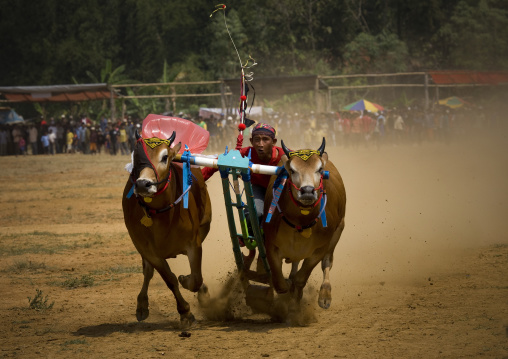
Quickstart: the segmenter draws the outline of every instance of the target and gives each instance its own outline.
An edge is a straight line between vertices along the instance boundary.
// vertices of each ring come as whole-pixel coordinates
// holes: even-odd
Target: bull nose
[[[302,195],[313,195],[314,191],[314,187],[310,186],[303,186],[305,187],[301,187],[300,191]]]
[[[146,179],[138,179],[136,182],[136,187],[139,189],[145,189],[150,187],[153,183],[150,181]]]

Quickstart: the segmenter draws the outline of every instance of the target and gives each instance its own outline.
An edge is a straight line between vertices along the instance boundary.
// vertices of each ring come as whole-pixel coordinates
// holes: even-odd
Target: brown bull
[[[171,149],[175,136],[175,131],[167,141],[156,138],[144,139],[136,133],[137,142],[133,155],[133,166],[130,179],[125,186],[122,203],[125,223],[132,241],[142,258],[144,279],[142,288],[138,296],[136,315],[139,321],[146,319],[149,315],[148,304],[148,285],[156,269],[175,297],[182,325],[186,326],[195,321],[189,305],[182,296],[179,287],[179,282],[185,289],[207,295],[206,287],[203,283],[201,268],[202,252],[202,243],[209,231],[211,219],[211,205],[209,196],[199,168],[191,169],[194,177],[189,193],[188,209],[183,209],[183,202],[177,201],[185,190],[182,186],[182,168],[171,162],[182,146],[180,142]],[[174,258],[179,254],[187,255],[190,263],[191,274],[186,276],[181,275],[177,278],[168,265],[166,258]],[[134,185],[134,195],[129,196],[130,191]]]
[[[325,145],[324,137],[321,147],[316,151],[307,150],[295,151],[289,151],[282,141],[281,145],[286,155],[282,157],[282,163],[288,174],[287,181],[281,193],[278,204],[280,210],[275,209],[269,223],[264,223],[265,242],[267,257],[271,270],[273,287],[278,294],[291,291],[297,300],[301,299],[303,290],[312,271],[321,261],[324,279],[320,289],[318,302],[321,307],[325,309],[329,308],[331,301],[331,287],[329,279],[329,272],[333,264],[333,252],[339,240],[345,224],[344,219],[345,215],[346,195],[342,179],[338,171],[324,151]],[[264,213],[267,213],[272,201],[272,190],[275,176],[271,181],[267,191]],[[288,280],[283,276],[282,267],[283,259],[288,263],[292,263],[292,269]],[[323,199],[323,195],[326,200],[325,210],[327,226],[323,226],[320,214],[320,209]],[[324,170],[329,172],[329,179],[323,179]],[[302,266],[298,269],[299,262],[303,260]]]

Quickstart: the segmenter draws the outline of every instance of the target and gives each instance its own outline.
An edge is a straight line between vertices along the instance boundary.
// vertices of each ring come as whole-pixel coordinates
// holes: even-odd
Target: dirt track
[[[127,177],[123,167],[128,157],[68,155],[0,158],[0,284],[2,291],[0,330],[0,356],[30,358],[108,357],[119,358],[271,357],[418,358],[508,357],[508,190],[508,161],[506,140],[495,138],[457,142],[447,146],[441,144],[359,149],[327,148],[330,157],[342,173],[348,197],[345,231],[337,248],[335,264],[331,274],[333,299],[331,308],[325,312],[316,305],[321,275],[319,268],[315,269],[306,292],[308,325],[288,326],[251,313],[240,305],[233,321],[210,320],[200,311],[194,293],[184,292],[198,320],[189,338],[182,338],[173,297],[156,274],[150,288],[150,317],[140,324],[135,319],[136,298],[142,283],[141,261],[126,232],[121,211],[121,194]],[[228,236],[220,183],[218,175],[209,181],[213,210],[212,230],[204,245],[203,274],[213,296],[217,294],[229,273],[234,270],[234,261]],[[53,308],[40,311],[29,309],[28,297],[34,298],[39,289]],[[186,258],[168,260],[176,275],[189,273]]]

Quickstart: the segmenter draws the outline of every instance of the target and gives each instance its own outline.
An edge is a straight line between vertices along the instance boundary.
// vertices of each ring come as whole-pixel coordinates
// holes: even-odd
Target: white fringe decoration
[[[124,168],[127,172],[132,173],[133,168],[134,164],[133,163],[134,161],[133,156],[134,152],[132,152],[131,155],[131,163],[127,163]]]

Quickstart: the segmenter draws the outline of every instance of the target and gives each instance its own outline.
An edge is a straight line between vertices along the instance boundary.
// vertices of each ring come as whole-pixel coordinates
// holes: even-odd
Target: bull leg
[[[177,310],[180,315],[180,319],[182,327],[188,327],[196,320],[190,310],[190,306],[185,300],[181,294],[179,287],[178,280],[174,273],[171,270],[166,260],[161,258],[157,258],[153,263],[151,263],[161,276],[164,281],[173,294],[177,303]]]
[[[311,257],[307,258],[304,260],[300,269],[294,276],[292,282],[292,291],[295,298],[299,303],[303,295],[303,289],[305,286],[312,271],[316,266],[323,258],[322,254],[318,253],[314,253]]]
[[[300,261],[296,261],[291,263],[291,271],[289,277],[290,280],[292,280],[296,274],[298,270],[298,268]]]
[[[146,319],[149,315],[149,311],[148,306],[149,306],[147,293],[149,284],[153,276],[154,270],[153,266],[149,262],[142,258],[142,262],[143,272],[144,278],[142,287],[140,292],[137,298],[137,303],[136,316],[138,321],[142,321]]]
[[[181,285],[186,289],[193,292],[198,292],[198,301],[201,307],[207,307],[209,303],[210,297],[207,285],[203,281],[201,268],[202,262],[202,247],[196,247],[190,249],[187,254],[191,271],[191,275],[180,275],[178,279]]]
[[[344,220],[342,220],[341,224],[335,233],[330,244],[329,251],[325,256],[322,261],[323,281],[319,292],[318,303],[321,308],[326,309],[330,308],[331,302],[331,284],[329,278],[329,274],[331,269],[333,265],[334,251],[337,244],[340,238],[342,232],[344,228]]]
[[[282,270],[282,259],[279,255],[278,250],[275,246],[275,248],[267,248],[266,252],[267,254],[267,258],[272,274],[272,283],[273,287],[278,294],[282,294],[288,292],[290,288],[289,281],[285,279]]]
[[[202,257],[202,247],[195,247],[188,249],[187,254],[191,271],[191,274],[186,276],[182,275],[179,276],[178,279],[183,288],[193,292],[197,292],[199,290],[203,283],[202,273],[201,269]]]
[[[329,278],[329,273],[333,265],[333,251],[332,253],[328,253],[322,261],[323,281],[321,285],[319,293],[318,302],[319,306],[324,309],[328,309],[331,304],[331,286]]]

